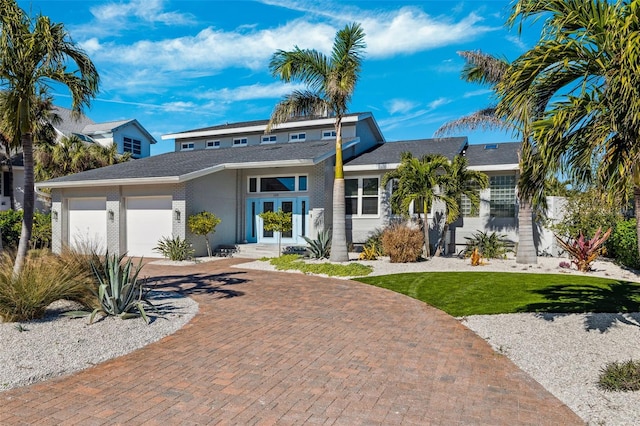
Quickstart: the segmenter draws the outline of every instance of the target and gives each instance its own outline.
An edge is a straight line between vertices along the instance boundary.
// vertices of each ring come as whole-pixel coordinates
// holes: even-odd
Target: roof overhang
[[[379,164],[353,165],[354,166],[345,165],[343,169],[346,172],[382,171],[394,170],[399,167],[400,163],[383,163]],[[518,171],[520,166],[516,163],[514,164],[501,164],[474,166],[469,166],[468,169],[471,170],[486,172],[513,171]]]
[[[512,164],[497,164],[491,165],[469,166],[467,169],[484,172],[505,171],[519,171],[519,164],[516,163]]]

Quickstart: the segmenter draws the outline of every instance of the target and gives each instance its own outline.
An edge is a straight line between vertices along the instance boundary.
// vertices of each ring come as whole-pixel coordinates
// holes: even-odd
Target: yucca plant
[[[178,236],[176,237],[163,237],[160,241],[159,239],[157,246],[152,250],[162,254],[162,256],[174,261],[180,261],[192,259],[195,251],[193,249],[191,244],[186,239],[182,239]]]
[[[572,258],[572,264],[575,264],[579,271],[586,272],[591,270],[591,265],[601,253],[604,244],[611,234],[612,230],[610,227],[603,235],[600,227],[591,239],[586,239],[581,230],[578,238],[573,240],[564,240],[555,234],[556,239],[564,250],[567,251]]]
[[[124,319],[141,316],[145,322],[149,323],[144,306],[154,307],[147,299],[142,280],[137,280],[142,266],[142,258],[135,268],[130,257],[123,263],[125,255],[111,255],[107,253],[99,262],[91,261],[91,267],[98,283],[98,288],[96,294],[100,303],[100,307],[94,309],[90,316],[90,324],[94,319],[97,313],[102,313],[109,316],[118,316]]]
[[[307,250],[311,258],[320,259],[329,258],[330,254],[331,246],[331,234],[329,230],[325,230],[318,232],[317,239],[313,240],[303,235],[303,237],[308,244]]]

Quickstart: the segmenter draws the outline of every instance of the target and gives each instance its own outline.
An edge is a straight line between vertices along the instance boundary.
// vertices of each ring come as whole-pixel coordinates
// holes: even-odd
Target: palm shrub
[[[636,230],[636,218],[627,220],[617,222],[608,242],[608,246],[611,252],[607,254],[614,258],[616,262],[624,266],[636,269],[640,269],[640,258],[638,255],[638,240]]]
[[[308,244],[307,249],[308,253],[311,258],[320,259],[329,258],[331,249],[331,235],[330,231],[326,229],[322,231],[319,231],[315,240],[309,238],[303,235],[303,237]]]
[[[153,308],[153,305],[146,299],[146,293],[143,287],[143,281],[138,279],[139,274],[142,267],[142,258],[135,268],[130,257],[123,263],[125,255],[111,255],[107,254],[98,261],[92,260],[91,266],[98,283],[98,288],[96,295],[100,303],[99,307],[93,310],[90,317],[91,323],[98,312],[110,316],[118,316],[124,319],[141,316],[146,322],[150,323],[144,308],[145,304]]]
[[[579,237],[575,239],[564,240],[556,235],[555,236],[561,247],[571,256],[573,265],[574,263],[579,271],[586,272],[591,270],[591,265],[601,253],[604,244],[610,236],[612,229],[610,228],[602,235],[602,228],[598,228],[592,239],[585,238],[584,234],[580,232]]]
[[[482,257],[489,259],[494,258],[505,258],[507,253],[511,250],[510,246],[511,242],[507,240],[505,235],[499,234],[495,232],[490,233],[482,231],[478,231],[470,237],[464,237],[467,241],[465,252],[465,257],[470,257],[476,248]]]
[[[163,257],[173,261],[181,261],[190,259],[193,257],[194,251],[191,244],[186,239],[182,239],[178,236],[173,238],[165,237],[159,240],[157,246],[152,250],[162,254]]]
[[[392,263],[404,263],[417,261],[420,256],[424,242],[424,238],[422,233],[419,229],[403,224],[398,223],[388,227],[383,231],[381,239],[384,252],[389,256]]]
[[[47,306],[56,301],[61,299],[77,301],[86,305],[89,299],[89,290],[87,286],[85,269],[82,265],[64,261],[55,255],[45,254],[28,257],[19,275],[13,277],[13,259],[6,253],[0,257],[0,316],[4,322],[25,321],[41,318],[45,313]]]

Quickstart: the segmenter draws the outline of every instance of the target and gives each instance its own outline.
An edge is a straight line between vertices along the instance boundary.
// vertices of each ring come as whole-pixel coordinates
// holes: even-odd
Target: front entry
[[[247,211],[246,238],[247,242],[253,243],[278,244],[278,236],[276,232],[264,230],[262,219],[258,215],[263,212],[281,210],[292,214],[292,230],[288,232],[283,233],[281,240],[282,244],[302,244],[306,241],[301,237],[307,235],[309,227],[308,206],[308,197],[297,197],[293,198],[253,198],[247,199]]]

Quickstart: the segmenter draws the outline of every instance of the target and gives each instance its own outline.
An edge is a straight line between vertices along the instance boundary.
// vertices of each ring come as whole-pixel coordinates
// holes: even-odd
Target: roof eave
[[[53,182],[49,181],[39,182],[35,184],[35,188],[69,188],[89,186],[125,186],[136,185],[159,184],[173,184],[181,182],[181,176],[168,176],[166,177],[157,177],[135,178],[111,179],[81,180],[77,181],[69,181]]]

